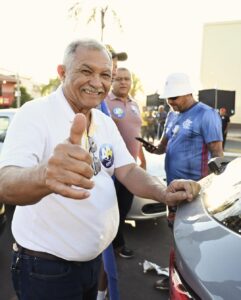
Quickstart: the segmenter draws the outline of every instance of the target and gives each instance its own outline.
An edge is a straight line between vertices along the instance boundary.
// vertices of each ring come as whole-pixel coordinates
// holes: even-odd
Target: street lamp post
[[[17,82],[17,89],[15,93],[15,95],[17,99],[17,107],[18,109],[21,105],[21,95],[20,86],[19,75],[18,72],[16,76]]]

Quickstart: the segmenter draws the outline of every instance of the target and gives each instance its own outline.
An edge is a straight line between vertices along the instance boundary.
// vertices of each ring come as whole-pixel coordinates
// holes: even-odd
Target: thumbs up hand
[[[80,147],[82,137],[86,129],[86,117],[82,114],[78,113],[75,117],[70,131],[70,135],[67,141],[57,145],[51,158],[49,159],[46,170],[46,177],[45,181],[48,188],[53,192],[69,198],[78,199],[86,199],[91,194],[86,190],[93,189],[94,183],[91,179],[93,175],[93,170],[91,166],[92,162],[92,158],[88,151]]]

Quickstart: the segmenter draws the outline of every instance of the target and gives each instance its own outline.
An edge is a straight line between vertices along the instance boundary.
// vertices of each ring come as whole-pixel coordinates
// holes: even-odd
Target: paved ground
[[[154,270],[143,273],[143,262],[146,260],[156,264],[162,267],[167,267],[169,259],[169,251],[172,237],[169,229],[167,226],[165,217],[162,219],[144,221],[136,223],[136,227],[134,228],[127,224],[125,234],[128,246],[135,250],[135,257],[131,259],[118,258],[117,262],[119,273],[119,279],[120,295],[122,300],[164,300],[168,299],[169,294],[166,292],[155,290],[153,286],[154,282],[160,278]]]

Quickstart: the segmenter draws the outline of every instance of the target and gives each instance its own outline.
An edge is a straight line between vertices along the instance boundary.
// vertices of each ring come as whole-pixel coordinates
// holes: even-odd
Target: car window
[[[8,127],[10,122],[10,118],[7,116],[0,116],[0,134],[6,131]]]
[[[7,116],[0,116],[0,142],[3,142],[5,138],[6,134],[6,132],[10,123],[10,118]]]

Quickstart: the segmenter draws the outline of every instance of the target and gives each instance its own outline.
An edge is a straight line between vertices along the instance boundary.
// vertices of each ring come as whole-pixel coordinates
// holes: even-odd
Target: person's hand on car
[[[171,182],[168,186],[165,191],[164,202],[169,206],[174,206],[185,200],[189,202],[196,198],[200,191],[201,187],[199,183],[192,180],[187,180],[182,179],[178,180],[175,180]]]

